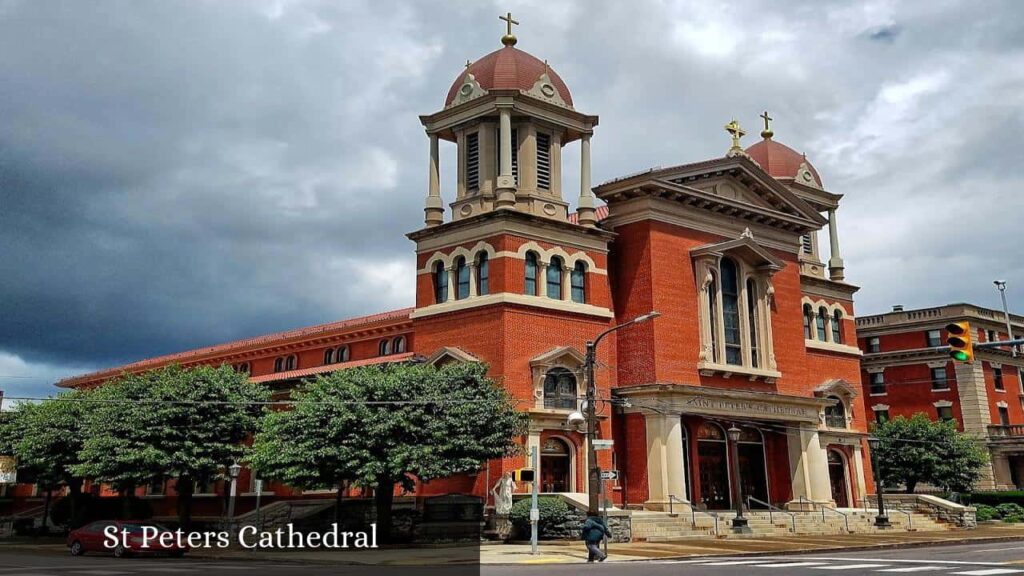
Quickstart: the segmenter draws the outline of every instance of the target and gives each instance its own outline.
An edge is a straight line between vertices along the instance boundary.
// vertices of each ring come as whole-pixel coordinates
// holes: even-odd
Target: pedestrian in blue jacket
[[[588,563],[592,563],[596,559],[600,562],[606,561],[607,555],[600,549],[600,544],[605,536],[610,538],[612,534],[601,517],[597,516],[589,516],[585,522],[582,529],[582,537],[586,544],[588,552]]]

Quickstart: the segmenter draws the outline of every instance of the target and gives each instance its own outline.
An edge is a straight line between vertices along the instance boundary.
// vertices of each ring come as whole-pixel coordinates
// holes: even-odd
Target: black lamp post
[[[871,452],[872,469],[878,502],[878,513],[875,519],[875,526],[879,528],[887,528],[891,527],[890,522],[885,510],[884,495],[884,487],[876,453],[880,443],[878,438],[873,436],[868,438],[868,442]]]
[[[729,442],[729,453],[730,465],[733,471],[733,498],[735,506],[736,515],[732,522],[732,527],[735,532],[745,532],[750,531],[748,524],[748,520],[743,515],[742,492],[742,484],[740,475],[738,453],[738,444],[741,434],[741,429],[733,425],[727,431],[727,435]]]
[[[229,527],[233,528],[235,519],[235,506],[237,494],[237,480],[240,474],[241,467],[236,461],[228,467],[228,471],[230,479],[230,497],[228,507],[228,519]]]

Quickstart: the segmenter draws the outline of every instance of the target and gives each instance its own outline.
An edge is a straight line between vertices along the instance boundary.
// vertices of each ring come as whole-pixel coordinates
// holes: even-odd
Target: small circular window
[[[461,87],[460,92],[463,96],[470,96],[473,92],[473,85],[467,82]]]
[[[549,98],[555,96],[556,92],[554,88],[551,84],[546,83],[541,86],[541,90],[542,94]]]

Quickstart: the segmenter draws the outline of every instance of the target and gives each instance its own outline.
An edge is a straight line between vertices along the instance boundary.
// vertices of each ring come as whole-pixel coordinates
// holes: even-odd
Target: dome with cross
[[[798,152],[782,143],[773,140],[774,134],[770,127],[771,118],[766,111],[761,117],[765,120],[765,127],[761,134],[763,140],[746,148],[744,152],[774,178],[789,180],[802,184],[820,188],[823,184],[817,171],[804,154]]]

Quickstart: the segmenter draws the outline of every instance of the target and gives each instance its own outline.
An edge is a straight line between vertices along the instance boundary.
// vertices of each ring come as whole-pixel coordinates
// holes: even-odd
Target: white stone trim
[[[534,241],[527,242],[521,245],[518,251],[496,251],[489,243],[480,241],[473,248],[469,249],[459,246],[447,254],[441,251],[435,251],[426,262],[424,267],[417,270],[417,274],[433,274],[433,266],[440,261],[448,268],[452,267],[456,258],[464,256],[468,264],[475,261],[477,255],[482,251],[486,252],[490,260],[497,258],[512,258],[525,261],[527,251],[533,251],[538,254],[539,262],[548,263],[552,256],[559,256],[570,270],[574,268],[577,261],[583,261],[587,267],[587,272],[602,275],[608,275],[607,269],[599,268],[590,256],[584,252],[580,251],[569,253],[561,247],[555,247],[546,250],[542,248]]]
[[[933,406],[937,408],[952,407],[952,402],[948,400],[939,400],[935,402],[933,402]]]
[[[1002,408],[1007,408],[1008,410],[1008,403],[1004,401],[998,401],[997,403],[996,401],[996,406]]]
[[[890,408],[890,406],[885,404],[874,404],[876,405],[872,405],[871,409],[874,411],[888,411]]]
[[[867,367],[866,370],[869,374],[884,373],[886,367],[882,366],[876,366],[874,367]]]
[[[832,342],[823,342],[815,340],[805,340],[805,344],[808,349],[813,349],[823,351],[845,354],[855,356],[862,356],[863,352],[858,347],[842,344],[836,344]]]
[[[989,361],[988,363],[989,363],[990,368],[997,369],[1002,369],[1002,363]]]
[[[948,360],[939,360],[935,361],[927,362],[927,366],[930,368],[944,368],[948,366],[949,362]]]
[[[609,319],[614,318],[614,313],[606,308],[563,300],[558,300],[542,296],[507,293],[499,293],[458,300],[450,300],[444,303],[434,304],[415,310],[410,314],[410,318],[417,318],[497,304],[515,304],[543,308],[555,311],[573,313]]]

